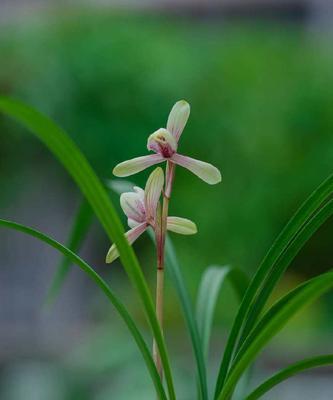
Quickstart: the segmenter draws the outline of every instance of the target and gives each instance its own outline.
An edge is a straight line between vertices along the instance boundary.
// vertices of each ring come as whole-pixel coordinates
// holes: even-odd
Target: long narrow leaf
[[[200,338],[196,320],[189,293],[185,285],[184,280],[173,243],[169,236],[166,237],[166,247],[165,251],[166,255],[166,270],[171,280],[179,298],[186,324],[188,328],[197,368],[198,384],[198,398],[202,400],[208,400],[208,392],[206,370],[202,347],[201,346]],[[128,181],[123,181],[111,180],[107,182],[107,187],[117,194],[121,194],[125,191],[129,191],[133,188],[134,184]],[[230,274],[230,279],[234,279],[237,287],[237,291],[241,290],[244,284],[241,273],[236,271],[232,274]],[[149,237],[155,244],[155,237],[152,230],[148,230]],[[240,284],[237,286],[237,281]]]
[[[20,102],[8,98],[0,97],[0,110],[15,119],[41,140],[45,144],[64,166],[68,172],[72,177],[91,206],[106,232],[111,240],[115,242],[119,251],[121,260],[128,276],[132,284],[137,290],[144,307],[147,317],[157,344],[163,365],[170,398],[171,400],[175,400],[175,395],[170,365],[165,343],[160,327],[157,320],[151,295],[148,286],[133,250],[124,236],[124,230],[106,191],[90,165],[74,143],[53,121],[33,109]]]
[[[216,266],[211,266],[204,271],[200,284],[197,298],[196,311],[196,315],[199,332],[201,337],[204,355],[207,358],[212,325],[214,313],[219,293],[222,285],[230,270],[229,266],[220,267]]]
[[[199,287],[196,308],[196,315],[199,332],[201,337],[204,355],[207,359],[210,338],[214,314],[219,293],[223,284],[228,277],[232,285],[241,300],[246,289],[244,282],[248,279],[243,272],[232,267],[228,266],[211,266],[204,271]]]
[[[78,252],[88,232],[92,222],[93,212],[90,206],[84,198],[80,204],[73,220],[66,246],[71,250],[76,253]],[[60,262],[54,276],[47,294],[45,302],[46,306],[51,306],[58,295],[67,277],[70,270],[70,262],[67,257],[63,257]],[[133,187],[135,185],[127,181],[119,180],[106,181],[106,188],[111,189],[118,194],[126,191],[130,191]]]
[[[221,392],[218,397],[219,400],[225,400],[229,399],[241,375],[254,360],[258,354],[269,340],[273,337],[287,324],[290,319],[304,307],[315,300],[333,287],[333,271],[330,271],[306,282],[290,292],[270,308],[252,331],[245,341],[233,363],[226,381]]]
[[[104,280],[84,261],[69,249],[53,239],[39,231],[27,226],[6,220],[0,219],[0,226],[19,231],[36,238],[52,247],[60,252],[87,274],[89,278],[93,280],[104,293],[116,309],[124,321],[137,344],[146,364],[154,384],[157,393],[160,399],[167,400],[159,375],[149,350],[136,325],[125,307],[116,296]]]
[[[329,355],[325,355],[309,358],[298,362],[293,364],[282,370],[272,376],[267,380],[261,384],[246,397],[245,400],[257,400],[274,387],[284,381],[294,376],[307,370],[330,365],[333,365],[333,355],[331,354]]]
[[[208,400],[208,392],[206,372],[204,359],[202,349],[200,346],[200,339],[197,325],[189,293],[185,285],[184,280],[173,243],[169,236],[167,236],[165,252],[166,256],[166,270],[178,295],[190,336],[191,341],[197,368],[198,382],[198,398],[202,400]],[[124,181],[110,180],[107,185],[107,187],[117,194],[121,194],[126,191],[130,191],[135,185],[129,181]],[[149,237],[155,244],[155,236],[152,230],[148,230]]]
[[[202,400],[208,400],[208,394],[206,370],[203,351],[201,344],[200,337],[190,296],[184,282],[184,279],[179,265],[174,247],[170,238],[167,235],[166,242],[166,262],[167,270],[179,297],[184,316],[189,332],[196,362],[200,394]]]
[[[90,206],[84,198],[80,204],[77,212],[74,218],[66,246],[68,248],[76,254],[80,248],[87,233],[91,225],[93,214],[93,212]],[[71,262],[68,257],[63,256],[57,268],[53,279],[50,287],[47,294],[45,303],[47,306],[51,306],[55,300],[59,293],[70,270]]]
[[[221,390],[227,375],[231,361],[239,335],[253,300],[267,275],[272,267],[287,248],[303,226],[316,211],[329,197],[333,191],[333,175],[331,175],[313,192],[297,211],[282,231],[273,244],[257,270],[248,287],[233,323],[219,370],[218,377],[215,389],[215,400]]]
[[[166,247],[165,251],[166,255],[166,270],[171,280],[179,298],[185,320],[188,328],[197,368],[198,384],[198,398],[202,400],[208,399],[208,392],[206,370],[204,358],[197,323],[189,293],[185,285],[184,280],[173,243],[169,236],[166,237]],[[107,185],[109,189],[118,194],[129,191],[133,188],[134,184],[128,181],[109,180]],[[244,283],[241,276],[235,271],[231,279]],[[155,244],[155,237],[152,230],[148,230],[149,237]],[[238,285],[241,289],[241,284]]]
[[[263,286],[257,296],[255,301],[249,309],[248,317],[240,341],[237,351],[254,325],[260,313],[263,309],[269,297],[287,268],[305,244],[311,237],[322,225],[327,219],[333,215],[333,199],[327,203],[309,220],[273,267]]]

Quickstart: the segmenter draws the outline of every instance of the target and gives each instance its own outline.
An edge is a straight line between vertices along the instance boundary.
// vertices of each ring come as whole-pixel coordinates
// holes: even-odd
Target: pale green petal
[[[219,170],[211,164],[185,156],[184,156],[177,153],[172,156],[171,161],[177,164],[186,168],[203,180],[207,183],[212,185],[221,182],[221,174]]]
[[[164,183],[164,175],[163,171],[161,167],[157,167],[150,175],[147,181],[145,189],[145,204],[147,219],[148,223],[151,220],[155,220],[156,214],[156,210],[159,199],[160,198]]]
[[[167,220],[167,228],[168,230],[179,234],[188,235],[196,234],[197,232],[197,228],[195,223],[188,219],[177,217],[168,217]]]
[[[186,124],[190,114],[190,106],[184,99],[175,103],[169,115],[167,123],[167,130],[172,133],[178,143],[180,137]]]
[[[130,245],[148,228],[148,225],[144,222],[131,229],[127,232],[126,231],[125,236],[128,241]],[[120,256],[117,248],[115,244],[113,244],[109,250],[106,257],[106,263],[111,263]]]
[[[123,162],[117,165],[113,170],[113,174],[118,177],[126,177],[132,175],[141,171],[164,160],[162,156],[158,154],[150,154],[150,155],[139,157],[129,160]]]
[[[117,248],[115,244],[113,244],[109,250],[106,257],[106,263],[112,263],[113,261],[119,257],[119,253]]]

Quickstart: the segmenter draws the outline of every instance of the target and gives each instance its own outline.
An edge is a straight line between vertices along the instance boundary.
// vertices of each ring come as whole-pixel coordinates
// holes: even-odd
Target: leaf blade
[[[73,220],[66,247],[67,247],[76,254],[81,247],[83,240],[84,240],[91,225],[93,214],[92,210],[87,201],[83,199],[80,204]],[[57,297],[67,277],[70,270],[71,263],[68,257],[63,256],[57,267],[56,271],[46,296],[45,303],[47,307],[51,306]]]
[[[86,159],[68,135],[50,119],[23,103],[6,97],[0,97],[0,110],[20,123],[41,140],[61,163],[73,179],[91,206],[110,239],[115,242],[119,251],[121,260],[127,274],[133,286],[137,291],[144,307],[146,316],[157,343],[164,370],[170,398],[175,400],[175,394],[170,364],[165,342],[156,315],[151,295],[148,286],[133,250],[129,245],[124,236],[124,230],[107,193],[99,179]]]
[[[35,238],[47,244],[63,254],[66,258],[67,257],[90,277],[104,293],[116,309],[124,321],[137,344],[140,351],[144,359],[158,395],[162,400],[167,400],[167,398],[157,370],[149,350],[144,340],[135,323],[128,312],[126,308],[112,291],[108,285],[89,265],[73,252],[52,238],[37,230],[27,226],[6,220],[0,219],[0,226],[19,231]]]
[[[238,380],[242,374],[269,340],[277,334],[297,312],[307,305],[315,300],[333,287],[333,270],[332,270],[302,284],[290,292],[282,298],[270,308],[252,331],[244,343],[233,363],[225,383],[221,392],[218,397],[218,400],[225,400],[229,398]]]
[[[207,358],[208,352],[209,342],[213,320],[213,317],[219,293],[222,285],[230,270],[229,266],[220,267],[212,266],[204,271],[199,287],[196,306],[196,317],[198,325],[199,333],[200,334],[205,358]]]
[[[190,296],[186,287],[184,281],[173,244],[168,234],[166,238],[165,249],[167,271],[177,291],[185,320],[188,328],[194,354],[196,361],[200,395],[200,400],[208,400],[208,388],[207,383],[206,368],[203,351],[201,345],[200,337]]]
[[[245,324],[237,351],[254,325],[260,313],[263,309],[267,301],[283,274],[305,244],[320,227],[324,223],[333,215],[333,199],[325,204],[302,228],[293,241],[282,255],[277,261],[271,270],[261,289],[260,289],[256,299],[249,308],[248,317]]]
[[[333,191],[333,173],[317,187],[304,202],[295,213],[281,232],[268,251],[251,281],[247,289],[237,313],[230,331],[225,349],[219,369],[214,398],[216,400],[221,390],[226,378],[239,336],[250,307],[264,279],[271,268],[289,245],[306,222],[311,216],[330,195]]]
[[[278,372],[265,381],[252,391],[244,400],[256,400],[269,391],[275,386],[295,375],[311,369],[322,367],[330,365],[333,365],[333,355],[331,354],[329,355],[325,355],[313,357],[303,360],[302,360],[287,367]]]
[[[226,279],[230,280],[232,286],[239,298],[241,299],[244,294],[246,287],[246,283],[247,277],[242,271],[230,266],[221,266],[213,265],[205,270],[202,276],[198,292],[196,307],[196,316],[199,332],[201,337],[204,355],[207,359],[209,343],[213,320],[214,313],[219,294]]]

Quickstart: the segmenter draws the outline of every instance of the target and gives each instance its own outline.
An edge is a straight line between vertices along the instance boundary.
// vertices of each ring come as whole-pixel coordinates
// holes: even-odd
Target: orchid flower
[[[126,177],[141,171],[151,166],[167,160],[174,164],[182,166],[186,168],[203,180],[209,184],[218,184],[221,180],[221,175],[218,169],[211,164],[182,155],[177,152],[179,140],[189,117],[190,111],[190,106],[186,101],[181,100],[174,105],[169,115],[166,128],[160,128],[148,137],[147,148],[155,153],[150,155],[138,157],[121,163],[116,166],[113,171],[114,175],[120,177]]]
[[[130,245],[150,227],[156,229],[158,224],[157,217],[157,208],[164,182],[164,176],[162,168],[158,167],[153,171],[149,177],[144,190],[134,185],[133,192],[127,192],[122,194],[120,198],[120,203],[123,210],[128,219],[128,225],[131,228],[125,235]],[[195,223],[187,219],[178,217],[167,217],[167,229],[174,232],[185,235],[195,234],[197,230]],[[114,243],[109,250],[106,257],[106,263],[112,263],[119,255],[116,245]]]

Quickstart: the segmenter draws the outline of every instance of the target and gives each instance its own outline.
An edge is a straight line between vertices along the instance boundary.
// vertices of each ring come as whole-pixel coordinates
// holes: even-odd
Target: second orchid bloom
[[[153,229],[157,229],[158,205],[164,183],[164,176],[162,168],[158,167],[150,175],[146,184],[145,190],[138,187],[134,187],[132,192],[123,193],[120,198],[120,203],[123,210],[128,219],[128,224],[131,229],[126,234],[127,241],[131,244],[144,232],[151,226]],[[167,230],[181,234],[186,235],[196,234],[197,230],[195,223],[187,219],[178,217],[167,217]],[[119,255],[116,245],[113,243],[106,257],[107,264],[113,262]]]

